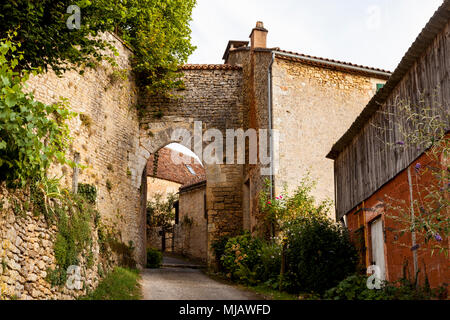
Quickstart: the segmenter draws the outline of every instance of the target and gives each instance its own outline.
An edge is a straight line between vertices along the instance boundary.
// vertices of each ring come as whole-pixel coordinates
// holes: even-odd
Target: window
[[[196,175],[196,173],[190,165],[185,164],[186,167],[192,175]]]
[[[380,83],[379,82],[376,86],[376,90],[377,92],[383,88],[384,86],[384,84]]]
[[[179,201],[175,201],[173,207],[174,205],[175,211],[175,224],[179,224]]]

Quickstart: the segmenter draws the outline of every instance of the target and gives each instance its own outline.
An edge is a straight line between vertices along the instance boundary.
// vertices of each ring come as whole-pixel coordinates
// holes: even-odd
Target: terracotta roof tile
[[[277,59],[278,58],[291,61],[304,63],[310,65],[329,68],[339,70],[355,73],[367,75],[372,75],[375,73],[385,73],[385,75],[377,75],[378,78],[388,79],[391,73],[390,71],[385,70],[377,68],[369,67],[341,61],[330,59],[307,55],[290,51],[283,50],[277,49],[276,52],[290,54],[298,56],[298,58],[282,56],[283,55],[277,55]],[[317,61],[311,61],[307,59],[313,59]],[[333,65],[331,64],[339,64],[339,66]],[[361,70],[356,70],[353,68],[358,68]]]
[[[147,174],[148,176],[170,181],[185,185],[196,183],[206,179],[206,175],[204,167],[199,162],[193,158],[190,158],[190,162],[187,166],[186,164],[176,164],[172,161],[171,154],[174,150],[167,148],[162,148],[156,153],[158,154],[157,161],[155,161],[155,155],[151,155],[147,164]],[[196,174],[191,173],[188,167],[189,165]]]
[[[242,66],[237,66],[225,64],[186,64],[181,67],[181,70],[242,70]]]

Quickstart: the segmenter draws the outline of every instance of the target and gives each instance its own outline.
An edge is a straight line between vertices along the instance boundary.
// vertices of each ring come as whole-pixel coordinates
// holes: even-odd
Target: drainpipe
[[[275,60],[275,51],[272,51],[271,61],[268,68],[268,118],[269,140],[270,163],[270,195],[272,199],[274,196],[274,191],[273,162],[273,142],[272,131],[273,127],[272,116],[272,97],[273,99],[272,91],[272,70],[273,64]]]

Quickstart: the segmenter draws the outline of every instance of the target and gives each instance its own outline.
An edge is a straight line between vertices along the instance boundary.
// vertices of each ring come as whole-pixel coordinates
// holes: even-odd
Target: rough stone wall
[[[244,130],[253,129],[266,129],[269,127],[268,120],[268,70],[271,60],[271,54],[270,50],[264,49],[256,49],[252,52],[248,47],[231,51],[228,60],[231,65],[240,65],[243,69],[243,77],[242,90],[245,108],[243,126]],[[264,181],[269,176],[261,176],[261,164],[249,164],[246,162],[243,169],[244,182],[249,181],[249,193],[250,205],[249,203],[250,217],[249,230],[256,235],[262,235],[267,232],[266,227],[262,223],[264,219],[259,211],[259,194],[263,187]],[[246,145],[246,151],[248,155],[248,145]]]
[[[181,185],[175,182],[160,179],[151,177],[147,177],[147,199],[150,200],[154,198],[156,194],[161,194],[163,199],[166,199],[169,194],[171,193],[176,194],[178,191]]]
[[[119,70],[128,70],[128,76],[127,80],[115,79],[112,68],[105,62],[101,64],[94,70],[87,70],[83,76],[74,71],[65,73],[61,79],[51,72],[39,77],[31,78],[28,84],[38,100],[48,103],[56,102],[60,96],[68,99],[71,109],[86,116],[88,120],[82,121],[78,116],[70,122],[70,129],[73,142],[68,158],[72,159],[75,152],[80,153],[81,159],[80,163],[88,168],[80,171],[79,182],[92,184],[96,186],[98,191],[98,197],[97,205],[103,219],[113,224],[117,224],[117,228],[122,231],[123,242],[138,241],[134,230],[137,230],[140,222],[137,218],[139,207],[139,190],[142,171],[137,170],[140,158],[139,149],[139,122],[136,106],[138,93],[131,71],[130,62],[131,52],[125,47],[112,34],[105,34],[106,38],[114,43],[120,55],[116,58]],[[72,170],[66,166],[62,168],[58,166],[52,171],[56,175],[64,174],[62,183],[67,186],[72,186]]]
[[[327,69],[281,59],[276,59],[273,68],[273,125],[280,133],[279,156],[279,170],[275,177],[275,193],[282,191],[283,185],[287,184],[289,192],[294,190],[298,185],[302,177],[309,171],[313,179],[317,181],[317,185],[314,195],[318,201],[329,199],[334,201],[334,175],[333,162],[325,158],[333,144],[350,126],[376,91],[376,83],[386,83],[384,80]]]
[[[103,222],[121,231],[123,242],[133,241],[135,245],[145,246],[143,236],[138,232],[144,218],[140,215],[139,190],[142,171],[137,169],[142,161],[147,161],[140,155],[139,142],[139,121],[136,107],[137,99],[137,89],[131,74],[129,59],[132,53],[116,38],[109,33],[103,36],[114,43],[120,54],[117,58],[118,70],[127,70],[128,79],[121,79],[114,75],[113,70],[107,63],[102,63],[94,70],[87,70],[83,76],[73,71],[65,73],[62,77],[57,77],[52,71],[38,77],[33,77],[27,82],[30,91],[34,93],[36,99],[45,103],[54,103],[61,97],[67,98],[72,111],[83,114],[72,119],[69,125],[73,142],[67,158],[73,159],[75,152],[81,153],[81,164],[87,168],[80,170],[78,182],[96,185],[98,191],[96,208],[100,211]],[[45,273],[44,269],[53,263],[52,251],[54,230],[47,228],[43,221],[29,217],[23,218],[14,218],[2,208],[1,213],[7,215],[9,220],[0,219],[0,232],[15,245],[4,251],[12,267],[8,267],[8,272],[3,279],[13,291],[19,288],[18,293],[22,292],[22,298],[34,298],[45,299],[74,297],[71,293],[48,287],[44,279]],[[67,166],[57,165],[50,170],[50,176],[62,176],[61,184],[71,189],[73,171]],[[96,280],[96,274],[88,275],[87,281],[94,285]]]
[[[207,245],[207,220],[205,217],[204,199],[206,192],[205,187],[201,187],[196,189],[184,192],[180,194],[179,211],[179,223],[175,225],[174,236],[174,252],[196,259],[206,262],[207,260],[208,249]]]
[[[1,206],[0,217],[0,297],[14,297],[21,300],[40,299],[65,299],[71,299],[86,294],[88,290],[93,290],[97,285],[99,278],[99,269],[107,272],[116,261],[102,259],[100,255],[97,233],[93,226],[92,259],[92,265],[88,266],[86,256],[81,257],[79,265],[81,269],[81,280],[84,286],[83,290],[69,289],[65,287],[54,287],[46,280],[48,269],[55,269],[56,265],[53,247],[56,236],[57,230],[55,225],[48,224],[43,215],[37,217],[22,208],[20,213],[13,200],[24,203],[28,197],[22,192],[11,193],[1,184],[0,189],[0,202]]]

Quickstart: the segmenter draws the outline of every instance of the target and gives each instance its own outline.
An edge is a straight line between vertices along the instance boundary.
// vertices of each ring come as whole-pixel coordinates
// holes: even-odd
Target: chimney
[[[258,48],[266,48],[267,46],[267,36],[268,30],[264,28],[264,26],[263,22],[259,21],[258,21],[255,28],[253,29],[251,35],[250,33],[251,45],[251,49]]]

